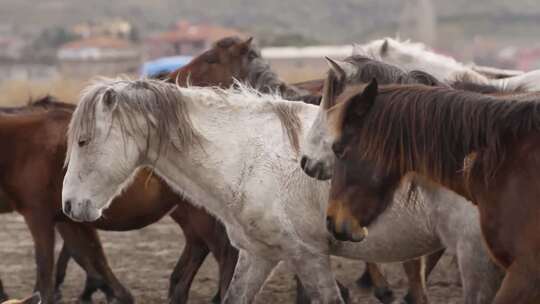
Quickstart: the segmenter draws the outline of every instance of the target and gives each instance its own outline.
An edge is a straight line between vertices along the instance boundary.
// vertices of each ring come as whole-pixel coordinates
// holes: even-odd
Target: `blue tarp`
[[[192,57],[190,56],[173,56],[171,57],[164,57],[154,60],[145,62],[142,67],[140,73],[142,77],[151,77],[160,73],[165,72],[171,72],[185,65],[191,61]]]

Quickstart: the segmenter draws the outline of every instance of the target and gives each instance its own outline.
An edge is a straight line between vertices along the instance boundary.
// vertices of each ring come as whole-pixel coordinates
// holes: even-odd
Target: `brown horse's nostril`
[[[63,212],[67,215],[70,215],[72,210],[72,204],[70,200],[68,200],[64,202]]]
[[[343,158],[344,154],[344,145],[338,142],[334,142],[332,145],[332,150],[338,159],[339,158]]]

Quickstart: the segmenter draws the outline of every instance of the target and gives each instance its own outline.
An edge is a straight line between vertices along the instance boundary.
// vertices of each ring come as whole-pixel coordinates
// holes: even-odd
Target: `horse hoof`
[[[423,298],[419,299],[416,301],[410,293],[407,293],[405,297],[401,300],[400,304],[420,304],[429,303],[426,297],[421,297]]]
[[[59,304],[63,303],[62,298],[63,300],[63,296],[61,292],[61,290],[60,292],[59,290],[54,293],[54,302],[55,304]]]
[[[415,304],[413,299],[411,295],[412,294],[407,293],[405,297],[402,299],[401,304]]]
[[[132,296],[130,295],[122,299],[120,298],[116,298],[116,297],[109,300],[108,301],[107,303],[110,304],[134,304],[135,302]],[[175,302],[170,302],[173,303],[177,303]]]
[[[394,300],[394,296],[392,290],[391,290],[387,288],[375,288],[374,293],[375,296],[381,303],[386,304],[391,304]]]

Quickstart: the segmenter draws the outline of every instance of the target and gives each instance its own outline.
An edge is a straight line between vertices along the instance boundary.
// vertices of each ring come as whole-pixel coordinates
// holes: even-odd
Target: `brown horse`
[[[343,102],[332,111],[334,131],[334,148],[337,155],[352,153],[358,159],[366,159],[372,161],[389,176],[397,176],[397,181],[410,172],[416,172],[452,190],[477,204],[483,233],[487,245],[495,261],[508,271],[494,303],[540,303],[540,241],[536,221],[540,213],[540,207],[536,200],[540,193],[538,185],[540,164],[536,156],[540,154],[540,106],[538,93],[493,97],[467,92],[420,86],[378,86],[375,80],[369,84],[345,89],[341,98]]]
[[[398,187],[401,177],[396,174],[388,174],[367,161],[347,161],[347,166],[341,165],[345,160],[341,160],[336,163],[333,175],[328,213],[330,226],[330,230],[344,235],[343,239],[350,240],[351,231],[343,231],[343,227],[353,228],[360,222],[359,227],[368,225],[376,220],[387,208],[393,201],[393,189]],[[420,84],[435,86],[448,87],[426,73],[418,71],[405,72],[394,66],[362,56],[353,56],[341,62],[330,60],[332,68],[327,78],[325,86],[324,103],[325,112],[330,113],[326,119],[332,125],[339,124],[335,121],[341,119],[337,114],[340,102],[345,100],[347,89],[359,84],[368,82],[375,78],[379,83]],[[519,94],[519,91],[509,92],[487,85],[477,85],[466,79],[460,79],[451,84],[452,87],[485,94],[490,94],[498,96]],[[477,233],[469,236],[450,230],[446,234],[455,234],[465,242],[476,242]],[[498,286],[496,282],[480,291],[481,295],[494,295],[490,288]],[[324,134],[319,134],[309,137],[313,139],[323,138],[322,142],[331,136]],[[475,293],[469,291],[474,289],[469,282],[467,297],[474,297]],[[309,174],[313,175],[309,170],[315,168],[325,168],[311,164],[307,169]],[[469,279],[473,277],[474,272],[482,269],[476,268],[471,272],[467,272]],[[343,149],[338,142],[334,147],[338,152]],[[451,243],[444,246],[451,246],[453,252],[458,252]],[[317,124],[316,129],[325,129],[322,125]],[[461,214],[459,210],[452,209],[451,212]],[[496,279],[498,275],[495,273],[491,276]],[[315,175],[327,176],[319,172]],[[346,174],[343,168],[352,173]],[[356,221],[348,223],[353,217]],[[341,219],[344,213],[347,219]],[[442,240],[449,237],[443,235]],[[410,196],[414,193],[411,188]],[[335,157],[330,154],[331,160]]]

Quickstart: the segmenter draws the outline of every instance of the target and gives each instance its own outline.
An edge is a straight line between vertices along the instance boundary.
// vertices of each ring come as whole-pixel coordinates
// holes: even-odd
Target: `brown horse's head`
[[[365,75],[353,73],[353,66],[350,62],[340,66],[335,65],[330,73],[326,83],[323,98],[323,104],[320,111],[324,111],[325,125],[317,128],[326,128],[329,132],[323,132],[331,150],[334,165],[321,165],[318,170],[332,170],[332,173],[319,172],[319,176],[332,176],[330,197],[327,212],[327,227],[337,239],[344,241],[361,241],[367,234],[367,228],[389,205],[392,201],[393,189],[399,185],[400,176],[391,174],[379,169],[374,162],[359,159],[356,154],[356,143],[360,140],[357,131],[361,127],[362,117],[367,114],[378,93],[378,81],[372,77],[366,82],[369,74],[380,77],[380,73],[369,73]],[[388,71],[372,64],[379,71]],[[382,76],[382,82],[392,82]],[[392,77],[400,74],[394,73],[388,73]],[[304,163],[304,170],[308,167]]]
[[[327,212],[327,229],[338,239],[344,241],[362,241],[367,235],[368,230],[366,227],[370,225],[392,202],[394,189],[399,185],[400,176],[392,174],[387,174],[375,166],[373,162],[358,160],[349,157],[349,155],[335,161],[333,175]]]
[[[175,82],[182,86],[189,84],[197,86],[213,86],[228,87],[232,85],[235,78],[241,81],[247,78],[249,71],[249,66],[250,62],[257,58],[260,58],[260,53],[252,44],[252,37],[245,40],[236,37],[226,37],[214,43],[213,47],[192,60],[189,64],[171,73],[168,77],[170,81]]]

